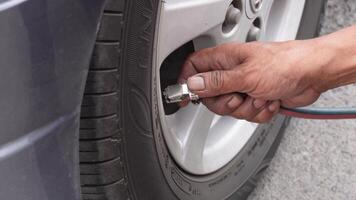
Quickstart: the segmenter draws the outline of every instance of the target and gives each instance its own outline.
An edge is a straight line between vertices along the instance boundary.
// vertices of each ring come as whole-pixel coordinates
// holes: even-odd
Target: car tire
[[[82,200],[173,200],[177,199],[188,200],[195,200],[246,199],[255,186],[259,176],[268,166],[278,146],[288,121],[284,116],[275,117],[271,123],[259,126],[251,139],[237,156],[223,168],[211,174],[204,176],[195,176],[184,171],[174,160],[170,154],[164,140],[157,109],[158,102],[154,85],[156,81],[152,66],[156,25],[161,0],[108,0],[104,9],[88,74],[81,108],[80,131],[80,148],[79,152],[82,195]],[[319,25],[319,18],[324,8],[324,0],[307,0],[298,35],[298,39],[314,37]]]

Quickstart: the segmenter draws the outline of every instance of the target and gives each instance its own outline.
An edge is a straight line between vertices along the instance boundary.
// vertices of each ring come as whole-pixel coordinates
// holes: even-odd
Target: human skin
[[[267,122],[280,111],[280,106],[291,108],[305,106],[312,104],[319,98],[320,94],[330,89],[342,86],[356,82],[356,25],[343,30],[318,38],[307,40],[301,40],[282,42],[273,42],[231,43],[198,51],[189,56],[182,68],[181,74],[179,78],[180,82],[187,82],[189,89],[200,97],[209,110],[220,115],[226,115],[253,122],[262,123]]]

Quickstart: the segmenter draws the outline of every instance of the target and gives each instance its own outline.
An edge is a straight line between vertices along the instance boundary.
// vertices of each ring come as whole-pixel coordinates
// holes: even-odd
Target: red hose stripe
[[[292,117],[308,119],[324,119],[322,120],[329,119],[356,119],[356,114],[352,114],[338,115],[331,115],[313,114],[303,113],[295,112],[283,109],[281,109],[280,111],[280,115],[281,114]]]

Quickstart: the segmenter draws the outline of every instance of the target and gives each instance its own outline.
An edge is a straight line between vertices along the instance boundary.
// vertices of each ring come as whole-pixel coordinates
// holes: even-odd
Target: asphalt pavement
[[[287,129],[279,149],[269,168],[260,180],[256,189],[248,200],[356,200],[356,120],[328,121],[317,121],[311,120],[293,119]],[[322,24],[321,34],[327,34],[331,32],[336,31],[346,26],[356,24],[356,0],[329,0]],[[356,85],[353,85],[332,90],[323,95],[320,100],[315,104],[318,106],[356,106]]]

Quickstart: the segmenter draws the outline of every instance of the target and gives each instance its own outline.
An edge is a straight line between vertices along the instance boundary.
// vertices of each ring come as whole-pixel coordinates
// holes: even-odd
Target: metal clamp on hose
[[[178,103],[186,100],[189,101],[190,101],[194,104],[199,104],[200,102],[200,98],[195,94],[190,91],[187,85],[188,84],[175,84],[177,85],[172,85],[167,87],[164,91],[163,94],[167,103]]]

